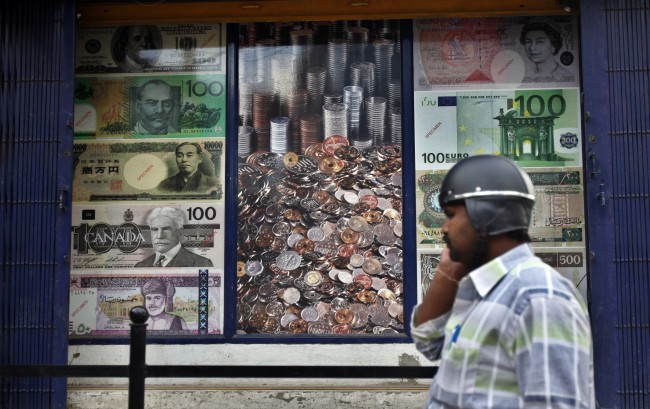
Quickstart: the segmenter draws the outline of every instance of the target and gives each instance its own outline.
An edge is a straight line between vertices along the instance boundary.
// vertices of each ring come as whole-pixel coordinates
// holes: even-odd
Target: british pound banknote
[[[534,248],[535,255],[552,267],[562,275],[573,283],[585,301],[587,299],[587,272],[585,256],[586,253],[584,248],[559,249],[553,248]],[[442,248],[437,250],[433,250],[418,251],[417,258],[417,264],[419,277],[418,282],[418,302],[421,302],[429,286],[435,275],[435,272],[440,259]]]
[[[90,201],[130,201],[208,200],[223,203],[223,188],[225,169],[224,138],[194,138],[192,139],[131,139],[107,141],[90,140],[74,142],[73,151],[73,199],[75,203]],[[192,169],[194,174],[187,183],[176,184],[176,180]],[[185,149],[201,157],[188,164],[187,156],[182,154]]]
[[[129,311],[135,306],[145,306],[151,318],[147,322],[147,331],[149,335],[173,336],[178,335],[200,335],[221,334],[223,326],[223,292],[222,273],[212,268],[180,269],[153,273],[149,271],[131,270],[127,274],[86,272],[70,274],[70,287],[69,334],[72,338],[128,336],[130,329]]]
[[[414,24],[414,79],[416,91],[430,90],[443,88],[460,89],[539,88],[579,87],[579,24],[576,16],[523,17],[517,16],[458,19],[447,19],[443,18],[416,20]]]
[[[226,92],[225,87],[225,74],[194,74],[190,75],[125,76],[97,76],[87,77],[79,76],[75,77],[74,132],[76,138],[171,137],[225,137]]]
[[[580,124],[580,109],[579,88],[563,89],[550,89],[483,91],[462,91],[416,92],[414,97],[416,169],[448,169],[461,158],[478,154],[496,154],[511,158],[523,167],[582,167],[582,136]]]
[[[560,170],[556,169],[525,169],[533,182],[536,200],[529,232],[534,247],[585,247],[585,227],[584,194],[582,180],[582,170],[578,168]],[[441,229],[446,219],[445,215],[438,202],[440,189],[446,172],[417,171],[416,208],[417,219],[416,226],[417,248],[433,248],[443,246]]]
[[[112,270],[142,268],[154,268],[154,262],[159,253],[171,254],[176,250],[167,267],[211,267],[223,269],[224,235],[224,205],[217,203],[202,204],[193,203],[189,204],[113,204],[109,205],[85,204],[75,204],[72,209],[71,246],[71,265],[73,271],[90,270]]]
[[[82,28],[77,30],[75,65],[75,74],[133,73],[138,72],[195,72],[200,71],[225,72],[225,24],[205,24],[138,25]]]

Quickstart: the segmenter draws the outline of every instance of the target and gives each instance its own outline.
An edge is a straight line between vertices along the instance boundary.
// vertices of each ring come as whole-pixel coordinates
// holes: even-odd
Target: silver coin
[[[255,260],[250,260],[245,263],[244,271],[246,275],[253,277],[258,275],[262,273],[264,269],[264,268],[263,264],[259,261]]]
[[[300,300],[301,295],[300,291],[296,288],[292,287],[288,287],[290,288],[285,289],[283,293],[283,298],[286,302],[290,304],[294,304]]]
[[[318,242],[322,241],[325,237],[325,234],[323,230],[319,227],[313,227],[307,231],[307,236],[310,240]]]
[[[295,269],[299,267],[302,261],[302,256],[298,253],[292,250],[288,250],[281,253],[276,259],[276,263],[278,267],[282,270],[286,271],[290,271]]]
[[[284,314],[281,318],[280,322],[282,326],[286,328],[291,322],[299,318],[297,315],[290,313],[286,314]]]
[[[317,320],[318,318],[318,312],[315,308],[311,307],[306,307],[308,308],[304,308],[301,312],[301,318],[306,321],[308,322],[312,322]]]

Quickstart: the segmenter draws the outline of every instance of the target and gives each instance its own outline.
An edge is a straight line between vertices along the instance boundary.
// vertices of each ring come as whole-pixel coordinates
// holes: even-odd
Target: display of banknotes
[[[95,140],[78,141],[74,144],[73,153],[74,159],[72,196],[74,202],[99,201],[126,201],[133,202],[142,201],[197,200],[208,199],[214,202],[223,202],[223,188],[225,169],[224,138],[194,138],[192,139],[152,139],[148,140],[130,139],[113,141]],[[182,153],[186,150],[201,157],[194,162]],[[188,173],[194,173],[186,184],[175,182]]]
[[[81,28],[77,30],[75,74],[129,73],[136,72],[169,72],[208,71],[225,73],[225,24],[171,24],[169,25],[142,25]]]
[[[580,109],[579,88],[565,89],[541,89],[515,90],[416,92],[414,97],[416,169],[448,169],[461,158],[478,154],[493,154],[502,155],[514,160],[522,167],[582,167],[582,136],[580,124]]]
[[[573,282],[584,300],[587,300],[587,272],[585,256],[586,253],[584,248],[559,249],[551,248],[534,248],[534,252],[536,256],[559,272],[563,276]],[[442,252],[442,248],[435,250],[418,251],[417,258],[418,276],[418,302],[421,302],[434,276]]]
[[[535,193],[535,205],[529,232],[534,247],[585,247],[585,227],[584,196],[582,181],[582,170],[577,168],[563,170],[547,169],[525,169],[533,182]],[[441,228],[446,219],[445,215],[438,202],[439,192],[446,172],[417,171],[416,175],[417,179],[416,200],[416,235],[418,248],[435,248],[443,245]]]
[[[132,270],[125,274],[72,273],[70,279],[69,335],[76,338],[85,337],[125,336],[129,334],[130,324],[129,312],[135,306],[145,306],[151,318],[147,322],[148,335],[188,335],[221,334],[223,326],[223,292],[222,273],[213,268],[169,270],[150,272],[151,271]]]
[[[416,20],[414,24],[414,85],[416,91],[430,90],[443,88],[460,89],[541,88],[579,87],[579,28],[577,16],[518,17],[495,17],[459,19],[434,19]]]
[[[73,270],[108,270],[142,268],[158,268],[153,266],[160,253],[167,253],[180,244],[174,257],[169,256],[167,267],[211,267],[223,270],[224,216],[224,205],[219,203],[199,204],[195,203],[183,204],[130,204],[105,205],[87,204],[74,204],[72,208],[71,265]]]
[[[226,92],[225,87],[225,74],[194,74],[188,75],[133,76],[111,76],[75,77],[74,132],[76,138],[104,137],[109,138],[136,137],[225,137]]]

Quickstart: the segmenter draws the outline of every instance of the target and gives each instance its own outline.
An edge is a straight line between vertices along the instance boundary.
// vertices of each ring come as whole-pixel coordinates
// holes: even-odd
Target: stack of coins
[[[366,50],[369,39],[369,30],[365,27],[348,27],[345,31],[348,44],[348,60],[350,63],[363,62],[368,61],[366,54]]]
[[[348,106],[349,114],[349,123],[348,125],[350,133],[350,137],[353,138],[359,135],[361,123],[361,115],[363,103],[363,88],[356,86],[346,86],[343,90],[343,97],[344,103]]]
[[[351,64],[351,84],[362,88],[364,97],[375,96],[375,64],[368,62],[359,62]]]
[[[329,40],[328,44],[327,61],[327,92],[334,94],[341,93],[341,91],[345,85],[348,61],[347,50],[347,42],[342,39],[334,38]]]
[[[390,139],[392,144],[396,144],[401,145],[402,141],[401,106],[390,108],[389,122],[390,130]]]
[[[271,58],[276,52],[274,39],[261,39],[256,42],[255,49],[255,60],[257,64],[257,78],[263,88],[271,85],[272,76],[271,69]]]
[[[308,68],[306,75],[306,85],[309,96],[308,107],[308,112],[313,113],[320,113],[323,103],[323,95],[325,91],[326,79],[326,69],[320,66],[317,66]]]
[[[327,104],[323,106],[323,137],[326,138],[333,135],[340,135],[346,137],[348,136],[349,108],[345,103],[334,103],[332,104]]]
[[[238,156],[241,158],[245,158],[249,156],[252,151],[253,137],[254,131],[251,126],[239,126],[238,135]]]
[[[271,92],[254,92],[252,99],[252,108],[253,126],[257,139],[257,150],[268,151],[270,148],[270,118],[271,118],[277,115],[276,100],[275,94]]]
[[[238,209],[237,328],[239,333],[296,334],[390,334],[403,333],[403,306],[402,205],[401,150],[399,146],[390,145],[360,150],[346,144],[343,138],[327,144],[313,144],[306,149],[305,154],[257,152],[249,156],[239,169],[238,176],[240,191]]]
[[[392,59],[395,46],[394,41],[386,39],[378,39],[373,42],[374,47],[375,76],[375,96],[388,97],[388,92],[387,85],[391,79],[392,67]]]
[[[387,107],[387,100],[382,97],[371,97],[365,99],[366,115],[366,123],[368,128],[368,132],[374,141],[374,145],[379,146],[384,144]]]
[[[288,129],[290,120],[286,117],[276,117],[271,119],[270,124],[270,148],[271,152],[278,153],[286,153],[288,149],[287,148],[289,141]]]

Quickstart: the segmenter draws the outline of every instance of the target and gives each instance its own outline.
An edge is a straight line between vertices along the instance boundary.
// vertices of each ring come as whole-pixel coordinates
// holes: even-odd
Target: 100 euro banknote
[[[549,169],[526,169],[533,182],[535,193],[535,203],[529,234],[534,246],[584,246],[584,229],[585,225],[584,202],[584,195],[581,169],[567,169],[563,170]],[[417,171],[416,207],[416,235],[418,248],[437,247],[443,245],[441,228],[445,221],[446,217],[438,201],[440,191],[446,172],[442,171],[435,172],[423,171]]]
[[[99,141],[95,140],[79,141],[74,144],[73,202],[91,201],[142,201],[197,200],[206,199],[223,202],[224,160],[224,138],[194,138],[192,139],[174,139]],[[182,187],[170,182],[180,177],[187,164],[183,155],[177,158],[176,150],[184,146],[197,154],[200,158],[193,180],[197,180],[193,187],[188,184]]]
[[[69,336],[77,337],[127,336],[130,330],[129,312],[133,307],[144,306],[150,315],[147,330],[150,335],[186,335],[221,334],[223,326],[223,291],[222,274],[212,267],[200,269],[174,269],[154,272],[133,270],[126,274],[85,272],[72,274],[70,278],[70,295]]]
[[[226,107],[225,74],[197,74],[195,75],[175,75],[116,77],[106,76],[84,77],[79,76],[75,77],[74,132],[77,138],[103,137],[107,138],[132,137],[198,137],[225,137],[225,115]]]
[[[516,161],[521,167],[557,167],[582,166],[582,135],[580,125],[580,109],[579,88],[560,89],[477,91],[416,92],[414,97],[416,164],[416,169],[423,170],[449,169],[460,158],[480,154],[493,154],[505,156]]]
[[[179,245],[181,246],[167,265],[177,267],[208,267],[223,268],[224,218],[224,204],[219,204],[109,205],[90,205],[74,205],[72,213],[71,264],[73,270],[153,268],[156,252],[167,252]]]

